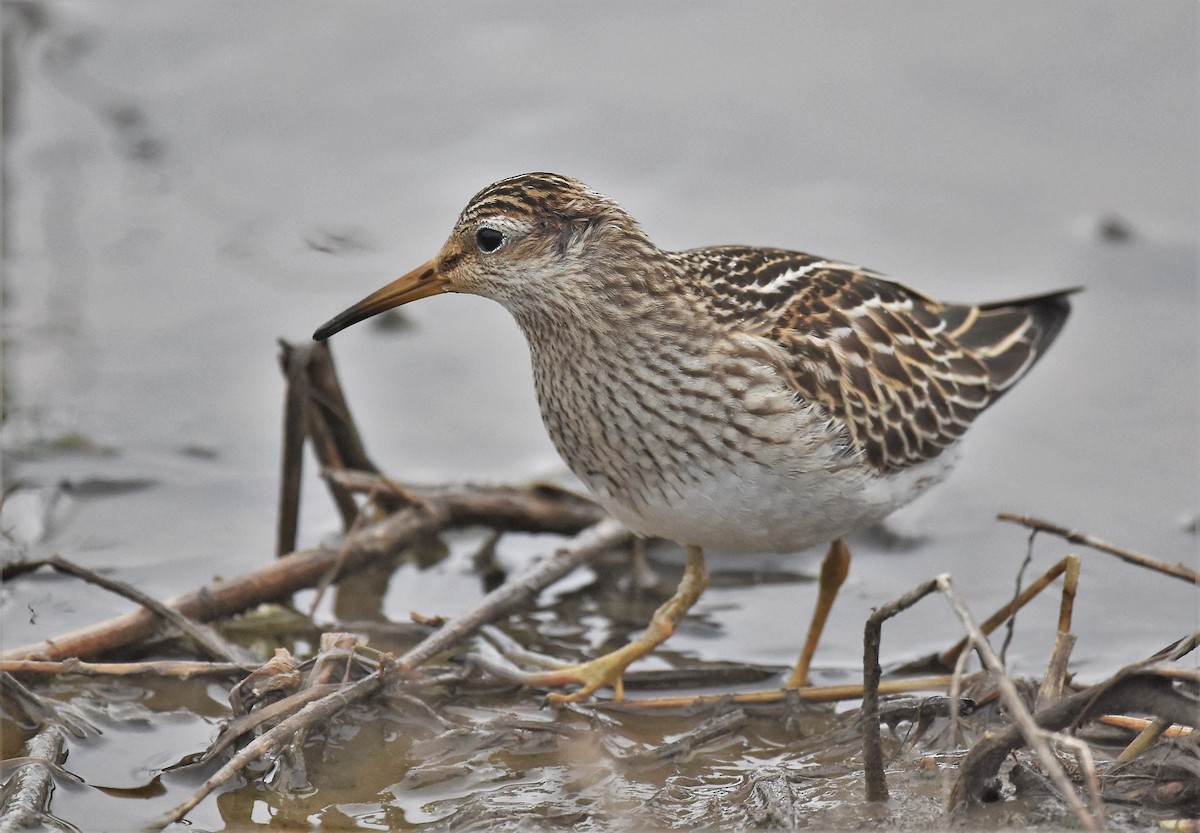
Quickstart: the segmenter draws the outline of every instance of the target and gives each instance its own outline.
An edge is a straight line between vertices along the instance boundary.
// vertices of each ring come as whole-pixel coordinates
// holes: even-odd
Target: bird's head
[[[653,247],[632,218],[616,202],[572,178],[552,173],[530,173],[498,181],[478,193],[461,213],[451,235],[437,256],[334,317],[313,334],[320,341],[351,325],[396,306],[448,291],[475,294],[497,300],[520,318],[532,309],[557,306],[564,297],[586,306],[643,279],[634,265]]]

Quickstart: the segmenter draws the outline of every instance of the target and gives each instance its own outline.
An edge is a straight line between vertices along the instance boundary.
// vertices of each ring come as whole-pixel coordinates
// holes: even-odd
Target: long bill
[[[315,331],[314,340],[323,341],[345,328],[392,308],[417,300],[449,291],[444,277],[438,269],[437,259],[433,259],[404,275],[335,316]]]

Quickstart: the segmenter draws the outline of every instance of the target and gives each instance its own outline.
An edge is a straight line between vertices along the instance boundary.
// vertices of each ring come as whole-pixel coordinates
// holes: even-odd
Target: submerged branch
[[[632,532],[613,519],[605,519],[584,530],[567,546],[560,549],[551,557],[539,563],[518,579],[507,582],[491,592],[470,612],[448,622],[396,661],[402,668],[407,670],[419,666],[437,654],[447,649],[478,628],[532,598],[543,589],[552,584],[595,555],[625,544],[632,539]]]
[[[376,692],[382,684],[382,671],[376,671],[365,678],[309,703],[296,713],[284,720],[243,748],[186,800],[151,823],[149,829],[160,829],[181,819],[212,792],[238,775],[245,766],[262,757],[272,754],[299,733],[328,720],[347,706]]]
[[[48,823],[49,804],[54,785],[53,778],[64,755],[64,739],[62,729],[55,724],[48,724],[27,742],[25,759],[11,775],[5,785],[3,804],[0,808],[0,833],[15,833],[26,830],[51,829],[57,826]]]
[[[411,490],[422,498],[420,506],[408,507],[355,533],[347,549],[343,569],[347,572],[393,554],[427,537],[449,528],[483,525],[506,530],[573,534],[601,519],[603,512],[593,503],[564,491],[535,486],[525,488],[465,486]],[[200,589],[168,600],[164,606],[202,622],[228,616],[316,585],[338,560],[338,549],[316,548],[290,554],[242,577],[214,582]],[[45,641],[4,651],[0,658],[56,660],[92,658],[139,643],[158,634],[162,620],[149,610],[140,609]]]
[[[1186,725],[1194,721],[1200,710],[1200,701],[1175,689],[1171,684],[1171,678],[1157,670],[1139,665],[1121,671],[1105,681],[1063,698],[1033,715],[1034,722],[1042,731],[1059,731],[1106,713],[1134,712],[1152,714],[1166,722]],[[951,807],[983,801],[988,781],[997,773],[1007,756],[1026,742],[1025,727],[1013,725],[1008,728],[988,736],[971,749],[961,766],[960,773],[951,793]]]

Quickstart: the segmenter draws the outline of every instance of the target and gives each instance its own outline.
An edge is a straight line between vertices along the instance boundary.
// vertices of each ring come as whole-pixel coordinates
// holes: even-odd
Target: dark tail
[[[968,312],[949,336],[972,354],[987,367],[993,392],[992,401],[998,398],[1026,373],[1053,343],[1067,320],[1070,310],[1069,296],[1081,290],[1073,288],[1036,296],[979,305],[972,315]]]

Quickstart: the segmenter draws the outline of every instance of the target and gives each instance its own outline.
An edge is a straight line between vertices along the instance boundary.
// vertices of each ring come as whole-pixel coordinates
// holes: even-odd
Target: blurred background
[[[939,299],[977,301],[1082,285],[1073,318],[1046,360],[972,430],[952,480],[896,516],[890,536],[865,536],[819,663],[826,677],[857,667],[865,611],[939,571],[952,572],[980,614],[1007,599],[1027,544],[1024,530],[994,521],[996,511],[1028,512],[1170,560],[1195,563],[1198,453],[1197,211],[1198,207],[1197,10],[1193,2],[805,2],[721,3],[153,2],[123,1],[4,3],[4,266],[4,559],[59,554],[108,571],[161,598],[256,567],[272,557],[283,388],[275,340],[303,341],[328,317],[436,253],[466,200],[492,180],[533,169],[565,172],[618,199],[666,249],[736,242],[794,248],[870,266]],[[454,295],[406,309],[398,327],[357,326],[332,342],[349,398],[373,458],[397,480],[512,482],[565,476],[539,422],[522,338],[505,312],[485,300]],[[1095,675],[1145,655],[1197,625],[1196,590],[1087,553],[1077,613],[1078,669]],[[814,593],[810,582],[717,585],[696,610],[712,628],[678,635],[671,645],[708,658],[790,663]],[[0,603],[5,648],[25,643],[123,611],[122,603],[72,581],[39,574],[5,586]],[[465,559],[414,572],[388,596],[387,615],[460,613],[483,592]],[[309,466],[301,541],[310,546],[337,531],[336,516]],[[896,659],[945,646],[925,616],[899,622],[887,650]],[[714,569],[816,571],[813,556],[714,560]],[[1036,547],[1040,569],[1074,547],[1043,537]],[[1035,640],[1015,665],[1036,668],[1050,647]],[[1026,618],[1033,635],[1056,615],[1049,601]],[[539,541],[517,541],[508,555],[519,560],[547,550]],[[795,635],[763,623],[795,618]]]

